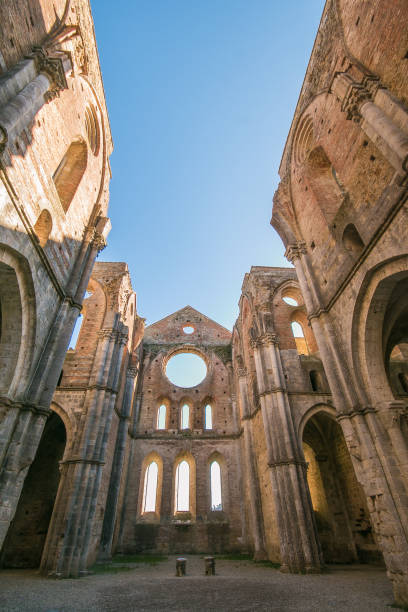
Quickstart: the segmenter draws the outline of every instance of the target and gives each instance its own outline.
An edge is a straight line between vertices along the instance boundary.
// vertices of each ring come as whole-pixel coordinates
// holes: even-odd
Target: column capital
[[[237,370],[238,377],[241,378],[246,377],[247,373],[247,369],[244,367],[239,367]]]
[[[295,243],[289,244],[286,250],[285,255],[286,259],[292,263],[296,258],[300,258],[301,255],[307,253],[306,243],[302,241],[300,241]]]
[[[63,61],[65,54],[60,53],[60,56],[48,56],[41,46],[34,47],[32,56],[34,60],[39,73],[45,73],[51,81],[51,87],[44,95],[45,101],[49,102],[58,97],[61,91],[68,88]]]
[[[92,246],[96,247],[98,253],[102,251],[106,246],[106,241],[103,235],[97,231],[95,230],[94,229],[91,240]]]
[[[372,101],[375,94],[380,85],[379,78],[373,75],[368,75],[364,77],[361,83],[357,83],[350,75],[344,72],[337,72],[334,77],[331,86],[331,90],[341,103],[341,110],[346,113],[347,119],[356,122],[361,121],[361,107],[364,102]]]

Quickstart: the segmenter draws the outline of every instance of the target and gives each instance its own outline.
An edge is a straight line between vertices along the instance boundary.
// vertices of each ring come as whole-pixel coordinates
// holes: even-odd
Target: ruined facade
[[[81,309],[82,301],[97,253],[103,248],[110,225],[107,217],[109,170],[108,158],[112,147],[91,16],[87,2],[18,1],[0,3],[0,282],[1,316],[0,367],[0,547],[4,541],[15,512],[24,482],[34,459],[50,410],[51,401],[62,367],[72,330]],[[65,434],[56,426],[56,438],[62,440]]]
[[[408,261],[407,257],[408,85],[407,55],[408,43],[406,2],[370,2],[341,0],[327,2],[280,166],[281,183],[274,200],[272,222],[285,244],[287,257],[295,266],[307,312],[331,391],[337,420],[343,431],[357,479],[363,488],[373,528],[398,600],[406,603],[408,599],[408,524],[407,355]]]
[[[96,253],[103,246],[108,227],[106,216],[110,139],[89,13],[80,0],[62,5],[57,22],[43,5],[32,2],[32,11],[19,7],[30,33],[17,44],[11,29],[7,34],[0,81],[1,107],[2,245],[4,281],[1,285],[2,331],[0,353],[2,462],[1,473],[2,567],[40,567],[46,575],[77,576],[87,572],[93,563],[119,553],[252,552],[256,560],[271,559],[288,572],[319,572],[326,563],[385,562],[398,604],[408,604],[408,472],[407,193],[408,147],[406,2],[327,0],[280,168],[281,182],[275,197],[271,224],[280,234],[294,268],[253,267],[244,277],[237,321],[231,333],[190,305],[145,328],[136,310],[136,299],[125,263],[96,263],[90,276]],[[189,389],[173,383],[166,372],[171,359],[185,352],[202,357],[207,371],[202,380]],[[82,325],[76,345],[63,357],[86,290]],[[0,8],[5,25],[18,14]],[[180,482],[188,483],[182,496]],[[68,123],[58,118],[67,112]]]

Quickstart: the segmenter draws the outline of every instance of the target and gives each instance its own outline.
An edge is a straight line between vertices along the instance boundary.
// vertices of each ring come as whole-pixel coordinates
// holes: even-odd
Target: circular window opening
[[[298,302],[293,298],[291,297],[285,296],[282,298],[285,303],[291,306],[298,306]]]
[[[169,359],[166,368],[166,375],[172,383],[180,387],[186,388],[193,387],[201,383],[207,375],[207,368],[204,360],[196,354],[189,352],[177,354]]]
[[[183,332],[186,334],[192,334],[195,330],[195,328],[190,325],[187,325],[183,326]]]

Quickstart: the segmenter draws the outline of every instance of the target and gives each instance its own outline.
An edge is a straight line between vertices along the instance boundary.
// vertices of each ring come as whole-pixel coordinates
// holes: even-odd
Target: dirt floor
[[[204,576],[204,557],[187,555],[187,576],[175,577],[175,556],[154,565],[145,563],[129,563],[129,569],[116,566],[107,573],[98,573],[78,579],[53,580],[42,577],[32,570],[4,570],[0,572],[0,608],[1,612],[18,611],[42,612],[89,611],[213,611],[321,611],[332,610],[348,612],[362,612],[391,611],[393,599],[391,585],[383,569],[369,565],[329,566],[327,573],[319,575],[296,575],[284,574],[271,567],[254,563],[248,560],[216,560],[216,576]]]

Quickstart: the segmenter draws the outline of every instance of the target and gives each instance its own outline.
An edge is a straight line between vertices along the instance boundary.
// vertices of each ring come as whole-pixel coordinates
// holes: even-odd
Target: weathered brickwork
[[[1,40],[0,73],[0,292],[2,323],[0,349],[0,564],[9,567],[37,567],[52,576],[81,576],[97,560],[109,559],[113,553],[200,553],[251,552],[255,559],[276,561],[284,572],[319,572],[326,563],[385,562],[398,604],[408,604],[408,330],[407,175],[408,167],[408,59],[407,6],[405,1],[327,0],[280,166],[281,182],[275,196],[271,223],[281,236],[293,268],[253,267],[244,277],[238,317],[232,333],[188,305],[144,329],[126,263],[93,263],[109,231],[107,212],[109,171],[108,158],[112,147],[89,5],[81,0],[54,2],[17,0],[0,5]],[[200,355],[208,368],[203,381],[186,389],[172,383],[165,372],[170,358],[184,352]],[[82,308],[82,324],[76,345],[66,353],[73,326]],[[219,470],[221,498],[213,499],[211,469]],[[180,503],[182,469],[188,474],[187,495]],[[206,427],[206,407],[211,406],[212,424]],[[188,406],[189,420],[183,420],[183,406]]]
[[[31,468],[50,410],[52,396],[60,375],[69,340],[79,312],[97,253],[104,247],[110,225],[107,213],[110,172],[108,159],[112,145],[89,4],[81,1],[18,0],[0,3],[0,290],[2,321],[0,349],[0,547],[3,543],[15,513],[25,479],[31,480],[35,466]],[[9,543],[19,530],[21,507],[8,538]],[[32,517],[39,535],[44,533],[43,518],[38,515]],[[13,556],[7,553],[4,563],[15,563]],[[38,559],[38,550],[30,557]]]
[[[357,480],[366,498],[364,505],[340,467],[338,477],[347,493],[345,499],[356,548],[367,553],[374,545],[361,526],[367,524],[367,508],[376,540],[385,560],[397,602],[408,604],[408,479],[406,353],[407,288],[408,284],[407,236],[408,84],[407,57],[408,42],[406,2],[370,2],[344,0],[327,2],[280,166],[281,183],[274,199],[272,222],[284,242],[288,259],[294,263],[333,399],[337,419],[342,428]],[[339,464],[346,462],[346,448],[335,444]]]
[[[151,550],[163,552],[221,552],[246,549],[243,539],[243,506],[241,502],[241,482],[239,430],[232,390],[231,333],[189,306],[185,308],[146,328],[143,340],[143,358],[137,393],[139,397],[138,411],[134,413],[131,456],[128,468],[127,484],[122,513],[124,517],[118,540],[118,549],[124,552]],[[166,363],[172,356],[184,352],[193,352],[204,358],[207,368],[207,375],[201,383],[191,388],[184,388],[174,385],[166,376]],[[184,457],[190,463],[190,506],[187,512],[178,512],[175,506],[175,468]],[[144,512],[142,505],[146,469],[153,458],[160,464],[160,489],[155,512]],[[221,473],[222,509],[211,510],[210,465],[215,460],[220,464]],[[157,429],[157,412],[161,405],[166,405],[166,422],[164,429]],[[181,409],[186,403],[190,409],[190,422],[186,429],[181,429]],[[212,410],[212,429],[205,429],[205,405],[210,405]],[[194,331],[188,335],[182,330],[187,325]]]

